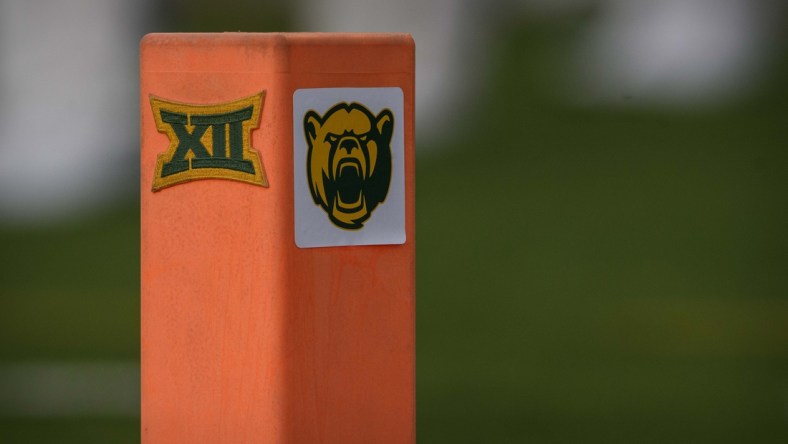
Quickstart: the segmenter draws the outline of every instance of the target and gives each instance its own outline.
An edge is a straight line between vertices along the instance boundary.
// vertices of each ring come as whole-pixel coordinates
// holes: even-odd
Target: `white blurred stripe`
[[[139,110],[138,93],[138,43],[149,20],[150,1],[96,0],[46,1],[42,0],[0,0],[0,135],[0,190],[0,220],[22,224],[75,215],[102,202],[111,202],[123,187],[133,183],[137,159]]]
[[[139,397],[140,375],[138,362],[124,362],[48,362],[0,364],[0,417],[61,417],[84,416],[139,416]]]
[[[781,17],[782,6],[771,0],[605,0],[579,41],[572,74],[581,90],[572,92],[580,102],[617,104],[627,106],[649,105],[692,106],[720,103],[743,95],[754,89],[780,31],[774,17]]]

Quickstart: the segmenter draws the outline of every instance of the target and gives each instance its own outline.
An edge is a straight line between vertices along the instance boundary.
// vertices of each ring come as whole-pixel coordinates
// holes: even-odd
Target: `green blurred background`
[[[598,10],[593,6],[565,15],[515,15],[497,22],[485,61],[489,66],[475,97],[449,125],[419,141],[417,177],[417,428],[420,443],[788,442],[788,130],[788,53],[781,34],[770,62],[749,93],[698,107],[628,105],[638,97],[621,96],[621,104],[590,105],[569,100],[564,56]],[[0,442],[138,442],[139,284],[139,215],[134,162],[127,186],[111,204],[47,223],[3,223],[0,232]],[[181,11],[182,1],[155,8],[160,31],[297,30],[292,12],[274,2],[214,2],[200,0]]]

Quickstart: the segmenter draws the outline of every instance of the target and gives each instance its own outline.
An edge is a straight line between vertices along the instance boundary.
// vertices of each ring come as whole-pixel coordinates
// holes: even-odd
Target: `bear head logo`
[[[394,123],[392,111],[384,109],[376,116],[360,103],[337,103],[322,116],[311,110],[306,113],[303,122],[308,149],[307,160],[307,175],[310,191],[315,203],[323,208],[331,222],[338,227],[353,230],[361,229],[376,207],[385,200],[389,187],[391,175],[391,150],[390,146]]]

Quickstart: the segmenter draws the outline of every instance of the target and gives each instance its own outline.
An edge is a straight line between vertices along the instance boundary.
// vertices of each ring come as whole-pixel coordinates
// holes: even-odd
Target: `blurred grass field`
[[[554,56],[569,31],[560,27],[519,26],[503,31],[505,44],[497,50],[491,89],[456,130],[419,155],[417,177],[417,316],[418,438],[423,443],[616,443],[788,442],[788,133],[788,71],[785,56],[756,96],[726,107],[686,112],[572,106],[555,98],[562,94]],[[102,213],[60,226],[0,229],[0,364],[19,362],[136,361],[139,355],[139,213],[135,199]],[[108,415],[22,418],[0,415],[0,442],[139,442],[138,418]]]

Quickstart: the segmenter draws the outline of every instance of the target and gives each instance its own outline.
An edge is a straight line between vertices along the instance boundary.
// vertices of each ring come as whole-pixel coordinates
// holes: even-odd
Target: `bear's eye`
[[[333,143],[338,141],[339,138],[340,137],[334,134],[329,134],[328,133],[327,138],[328,141]]]
[[[368,137],[367,133],[359,136],[359,140],[364,141],[366,141]]]

